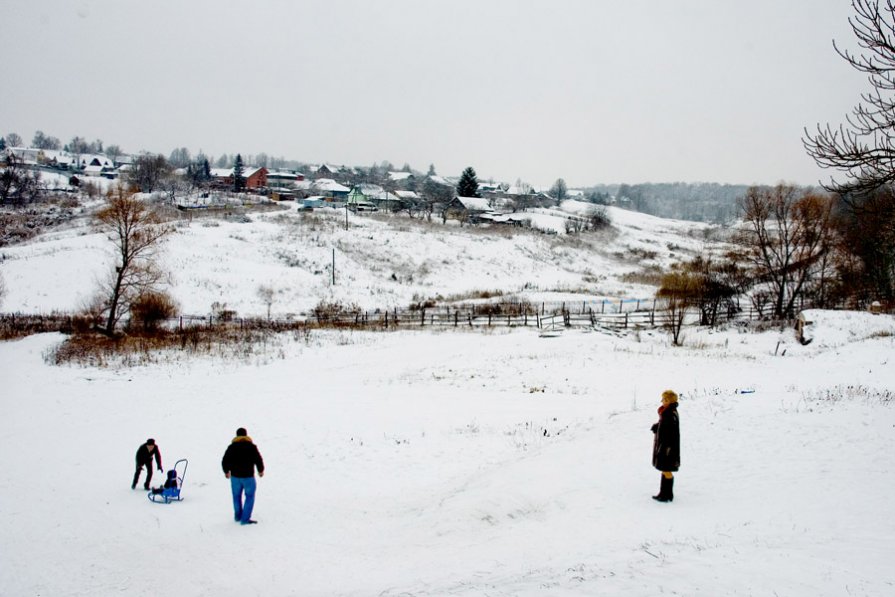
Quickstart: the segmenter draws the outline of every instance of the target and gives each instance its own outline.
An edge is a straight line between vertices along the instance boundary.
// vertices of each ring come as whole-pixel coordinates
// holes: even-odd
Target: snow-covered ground
[[[1,344],[5,448],[0,453],[0,512],[6,522],[1,541],[0,593],[7,595],[154,595],[171,589],[182,595],[832,595],[892,595],[894,587],[895,522],[891,504],[895,434],[893,336],[881,334],[832,347],[800,346],[789,331],[758,334],[692,332],[685,348],[670,348],[665,334],[645,333],[623,337],[573,331],[557,338],[540,338],[532,329],[498,332],[315,333],[306,341],[287,340],[244,362],[170,359],[139,368],[104,370],[44,365],[43,354],[63,338],[49,334]],[[235,526],[220,459],[236,428],[246,426],[264,455],[268,473],[260,480],[253,528]],[[658,394],[668,386],[681,392],[682,463],[672,505],[653,502],[660,476],[649,464]],[[179,458],[189,458],[183,502],[161,506],[129,488],[135,448],[150,435],[159,442],[166,467]]]
[[[0,540],[0,595],[400,595],[686,595],[887,596],[895,594],[893,491],[895,322],[890,315],[815,313],[814,341],[803,347],[790,329],[751,333],[687,329],[683,347],[671,347],[666,333],[644,331],[621,335],[573,330],[545,339],[532,329],[459,331],[313,332],[308,337],[284,335],[238,360],[160,353],[152,364],[128,368],[54,367],[43,359],[64,337],[53,333],[0,344],[4,446],[0,453],[0,513],[6,524]],[[282,293],[274,311],[297,310],[329,297],[372,304],[477,288],[496,288],[605,293],[648,292],[620,278],[637,265],[614,254],[650,241],[656,263],[707,245],[687,226],[614,212],[619,231],[583,246],[559,235],[490,235],[458,228],[434,229],[384,218],[353,218],[347,233],[328,219],[264,216],[249,224],[194,220],[171,237],[164,258],[176,277],[172,290],[187,310],[205,311],[217,299],[246,312],[262,313],[256,284],[276,282]],[[2,272],[9,290],[4,311],[71,309],[107,264],[103,239],[81,227],[3,249]],[[254,527],[235,525],[220,458],[238,426],[246,426],[265,458],[267,472],[259,482]],[[659,393],[668,387],[681,393],[682,461],[671,505],[653,502],[660,476],[649,464]],[[166,467],[189,458],[182,503],[154,504],[130,488],[134,451],[148,436],[158,440]],[[313,270],[324,266],[337,248],[337,286]]]
[[[209,314],[213,302],[223,303],[243,316],[266,314],[267,306],[257,293],[260,285],[274,288],[273,317],[308,311],[322,301],[339,301],[368,309],[402,307],[423,299],[467,297],[481,291],[497,291],[533,300],[591,300],[652,297],[656,289],[621,277],[651,264],[660,265],[711,249],[715,245],[704,238],[705,225],[668,221],[609,207],[610,218],[617,222],[613,229],[596,234],[548,236],[534,231],[480,229],[429,223],[401,216],[348,214],[347,230],[345,212],[323,208],[312,213],[299,212],[290,202],[286,211],[251,214],[249,223],[198,217],[180,224],[169,238],[159,259],[171,275],[171,291],[185,314]],[[93,295],[98,279],[110,269],[113,259],[109,241],[82,225],[47,235],[23,245],[3,247],[0,267],[9,291],[1,308],[8,312],[43,312],[77,309]]]

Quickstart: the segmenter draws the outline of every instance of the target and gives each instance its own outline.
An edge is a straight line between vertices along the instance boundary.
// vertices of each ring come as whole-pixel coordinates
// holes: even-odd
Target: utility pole
[[[333,247],[332,252],[332,285],[334,286],[336,282],[335,283],[336,278],[335,273],[335,250]]]

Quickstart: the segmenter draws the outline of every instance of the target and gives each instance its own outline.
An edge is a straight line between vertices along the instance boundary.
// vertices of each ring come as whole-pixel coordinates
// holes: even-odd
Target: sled
[[[182,501],[181,491],[188,463],[187,459],[181,459],[176,462],[173,468],[168,471],[166,483],[162,487],[150,490],[148,494],[148,499],[155,503],[169,503],[173,501]],[[182,463],[182,467],[178,466]]]

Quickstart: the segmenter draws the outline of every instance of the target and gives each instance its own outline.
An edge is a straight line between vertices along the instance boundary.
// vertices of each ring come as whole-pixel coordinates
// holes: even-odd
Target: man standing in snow
[[[673,472],[679,471],[680,461],[680,437],[678,411],[678,396],[673,390],[667,390],[662,393],[662,404],[658,410],[660,420],[651,427],[654,434],[654,442],[652,462],[654,467],[662,472],[660,493],[652,498],[661,502],[673,502]]]
[[[256,488],[254,473],[256,466],[260,477],[264,476],[264,463],[259,451],[247,433],[245,428],[240,427],[236,432],[236,436],[226,450],[222,460],[222,467],[226,477],[230,479],[232,494],[235,520],[244,525],[257,523],[250,518],[253,510]],[[243,493],[246,497],[243,503]]]
[[[154,438],[148,438],[146,442],[138,447],[136,454],[136,468],[132,483],[132,489],[136,488],[142,468],[145,466],[147,470],[147,476],[144,485],[144,489],[149,490],[153,473],[152,464],[153,456],[155,460],[160,473],[163,471],[161,460],[160,449],[156,446]]]

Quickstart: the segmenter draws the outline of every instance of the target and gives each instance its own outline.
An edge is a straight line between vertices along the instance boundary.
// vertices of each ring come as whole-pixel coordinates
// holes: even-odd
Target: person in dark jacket
[[[257,523],[251,517],[255,500],[256,484],[254,473],[256,467],[260,477],[264,476],[264,464],[260,453],[245,429],[241,427],[236,432],[236,436],[226,450],[222,460],[222,467],[226,477],[230,479],[232,494],[235,520],[244,525]],[[246,498],[243,503],[243,493]]]
[[[652,426],[654,441],[652,461],[653,466],[662,472],[659,494],[652,498],[661,502],[673,502],[673,487],[674,481],[673,472],[679,471],[680,463],[680,436],[678,410],[678,396],[673,390],[667,390],[662,393],[662,405],[658,408],[659,421]]]
[[[145,443],[139,446],[136,452],[136,468],[132,483],[132,490],[136,487],[143,467],[145,466],[147,471],[147,476],[144,485],[144,489],[149,490],[153,473],[152,462],[154,457],[159,472],[163,472],[160,451],[153,438],[148,438]]]

